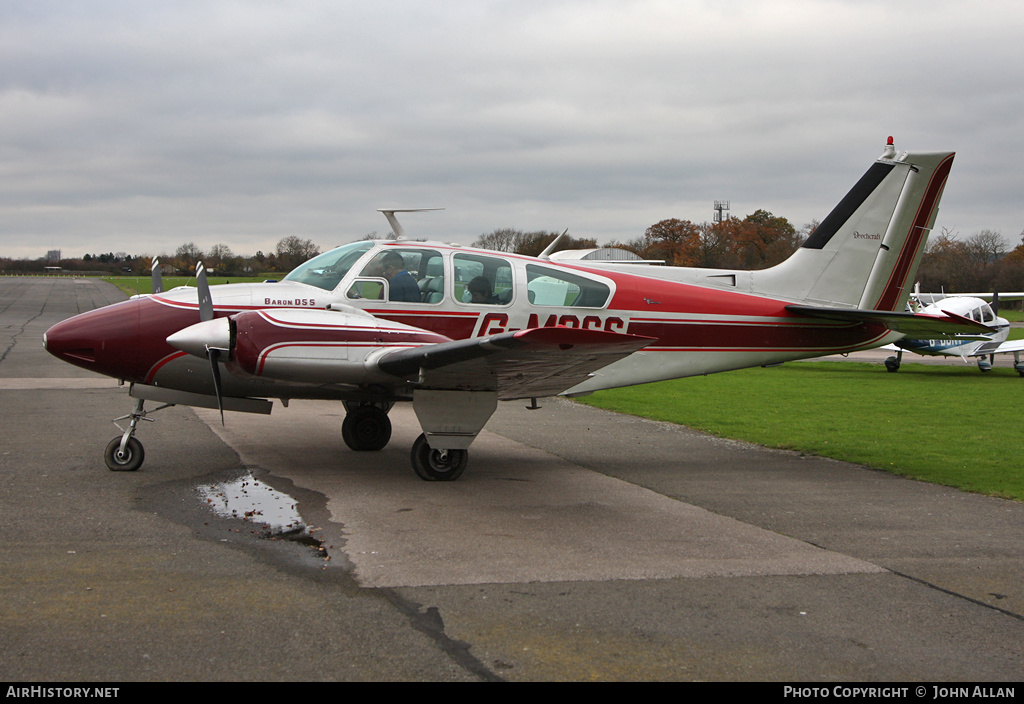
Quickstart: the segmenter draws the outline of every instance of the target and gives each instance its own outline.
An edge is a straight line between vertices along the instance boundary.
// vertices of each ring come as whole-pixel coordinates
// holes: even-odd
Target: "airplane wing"
[[[199,357],[207,357],[213,348],[227,352],[229,372],[276,382],[327,385],[392,384],[403,378],[419,388],[441,390],[496,391],[502,400],[556,395],[584,381],[592,373],[652,343],[654,338],[598,330],[561,327],[534,328],[477,338],[456,340],[415,327],[368,316],[321,310],[282,309],[250,311],[198,323],[168,337],[170,345]]]
[[[556,395],[586,380],[590,374],[650,344],[653,338],[595,330],[560,327],[538,328],[398,350],[385,354],[376,360],[377,368],[391,375],[418,380],[421,388],[453,390],[496,390],[502,400]]]
[[[995,295],[995,292],[972,292],[968,293],[934,294],[936,293],[917,293],[913,295],[921,302],[925,304],[933,304],[948,298],[965,297],[970,297],[977,298],[988,301],[992,301]],[[1013,301],[1024,299],[1024,292],[998,292],[998,298],[1000,302]]]
[[[917,313],[822,307],[801,305],[788,305],[785,309],[791,312],[812,317],[854,323],[864,323],[881,326],[900,333],[911,339],[927,339],[952,338],[964,340],[987,339],[984,335],[992,333],[995,329],[967,318],[945,311],[941,316]]]

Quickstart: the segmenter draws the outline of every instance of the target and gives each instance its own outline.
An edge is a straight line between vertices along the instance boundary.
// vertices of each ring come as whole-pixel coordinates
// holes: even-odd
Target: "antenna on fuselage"
[[[569,228],[567,228],[552,241],[538,256],[539,259],[549,259],[550,255],[553,251],[558,242],[567,234]]]
[[[395,213],[418,212],[426,212],[444,210],[443,208],[421,208],[419,209],[378,209],[378,211],[384,214],[388,221],[396,238],[401,239],[405,239],[405,232],[395,216]]]

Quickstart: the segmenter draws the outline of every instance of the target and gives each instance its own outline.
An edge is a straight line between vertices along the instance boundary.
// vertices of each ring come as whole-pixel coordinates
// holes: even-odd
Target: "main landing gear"
[[[497,392],[472,392],[445,390],[415,389],[413,393],[413,408],[423,432],[415,441],[411,449],[410,458],[414,474],[426,481],[454,481],[462,475],[468,463],[468,448],[497,407]],[[380,451],[391,438],[391,423],[387,415],[394,403],[386,400],[345,401],[347,413],[342,426],[342,436],[347,446],[356,451]]]
[[[902,359],[902,349],[896,354],[898,355],[889,357],[883,362],[888,372],[895,373],[899,371]]]
[[[143,445],[134,435],[137,429],[139,421],[154,422],[147,415],[171,406],[175,404],[165,404],[149,411],[144,410],[144,399],[137,398],[132,412],[113,421],[116,427],[122,431],[122,435],[111,440],[106,447],[104,457],[107,467],[112,471],[137,471],[143,462],[145,457]],[[117,422],[124,420],[129,420],[128,428],[122,428]]]
[[[372,403],[366,404],[346,403],[347,413],[342,425],[342,437],[348,447],[357,452],[382,450],[390,440],[392,427],[388,414],[392,403]],[[413,445],[411,453],[411,464],[416,475],[426,481],[454,481],[461,476],[468,462],[468,451],[464,449],[434,449],[429,446],[425,434],[420,434]]]
[[[351,404],[346,403],[347,413],[342,425],[342,437],[347,446],[354,451],[377,451],[383,449],[391,439],[392,427],[387,412],[392,404],[377,405],[369,404]]]
[[[412,446],[411,459],[413,469],[417,476],[426,481],[453,481],[459,478],[465,469],[468,462],[468,450],[453,449],[441,450],[431,448],[428,443],[425,434],[420,434]]]

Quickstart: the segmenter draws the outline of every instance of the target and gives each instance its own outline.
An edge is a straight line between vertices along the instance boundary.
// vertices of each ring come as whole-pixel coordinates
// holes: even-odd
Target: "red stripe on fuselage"
[[[289,328],[293,329],[314,330],[329,332],[382,332],[390,334],[421,334],[416,331],[410,331],[405,328],[396,327],[392,328],[369,323],[365,325],[353,324],[349,322],[338,324],[320,321],[312,322],[307,322],[282,319],[279,315],[275,315],[276,310],[256,310],[256,314],[275,327],[285,329]]]
[[[168,355],[155,364],[151,366],[145,377],[144,382],[146,384],[152,384],[155,377],[164,366],[173,361],[187,355],[189,353],[182,351],[177,351],[174,353]]]
[[[368,312],[382,319],[428,330],[451,339],[464,339],[472,336],[476,328],[481,312],[465,313],[461,312],[425,311],[396,311],[392,309],[369,309]]]
[[[652,351],[770,351],[789,352],[830,352],[854,349],[879,340],[889,332],[885,328],[863,324],[816,325],[796,324],[771,324],[761,323],[739,324],[731,323],[656,321],[630,321],[627,333],[657,338],[658,342],[645,349]]]
[[[631,315],[657,317],[660,313],[721,317],[744,316],[764,318],[793,318],[784,308],[789,303],[744,292],[720,290],[698,285],[664,279],[647,277],[615,271],[607,272],[601,271],[601,275],[614,281],[616,289],[611,301],[607,307],[609,311],[629,311]]]

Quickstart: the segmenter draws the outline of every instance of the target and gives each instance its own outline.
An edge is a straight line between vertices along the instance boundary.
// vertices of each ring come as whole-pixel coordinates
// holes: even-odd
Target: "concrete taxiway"
[[[351,453],[339,437],[343,409],[332,403],[294,402],[268,417],[213,413],[177,407],[162,411],[139,432],[148,458],[138,473],[111,473],[103,466],[102,449],[117,432],[109,420],[130,410],[125,389],[47,356],[39,343],[46,326],[75,313],[122,297],[108,285],[94,280],[0,279],[0,480],[0,559],[0,676],[9,681],[254,680],[844,680],[1017,680],[1024,669],[1024,505],[915,482],[852,465],[716,439],[683,428],[599,411],[559,399],[531,412],[518,403],[503,404],[471,449],[469,468],[457,483],[422,483],[410,471],[407,452],[418,430],[409,408],[395,408],[393,441],[379,453]],[[262,526],[267,488],[291,501],[303,530]],[[214,511],[226,492],[237,508]]]

